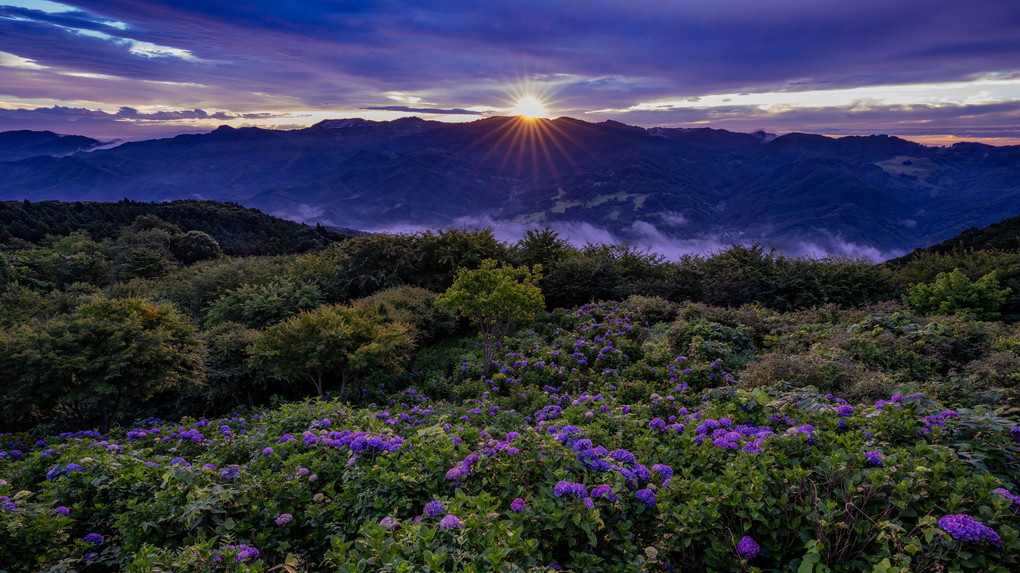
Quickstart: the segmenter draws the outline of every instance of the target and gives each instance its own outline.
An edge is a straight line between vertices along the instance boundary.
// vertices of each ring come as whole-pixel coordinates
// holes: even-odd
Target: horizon
[[[699,2],[670,5],[642,0],[629,3],[595,2],[580,9],[572,2],[406,2],[402,0],[368,0],[355,4],[138,2],[130,0],[0,0],[0,131],[31,129],[108,139],[143,140],[210,131],[220,125],[285,129],[303,128],[328,118],[353,117],[382,121],[413,115],[443,122],[461,122],[522,112],[542,117],[568,116],[596,123],[607,120],[643,127],[691,128],[708,127],[736,132],[811,133],[833,137],[885,134],[930,146],[968,141],[997,145],[1020,145],[1020,68],[1015,57],[1020,39],[1020,4],[1007,0],[982,0],[964,5],[949,0],[841,3],[798,0]]]
[[[85,152],[116,147],[122,144],[161,139],[169,139],[183,135],[206,135],[224,127],[234,129],[252,128],[274,131],[295,131],[309,128],[326,121],[364,120],[375,123],[383,123],[407,119],[420,119],[424,121],[455,124],[460,123],[470,123],[497,118],[516,118],[522,116],[490,116],[462,121],[448,121],[424,118],[419,115],[406,115],[390,119],[375,120],[362,117],[330,117],[305,125],[266,126],[256,125],[243,125],[235,126],[225,123],[210,127],[204,127],[172,132],[124,137],[93,135],[71,132],[58,132],[51,129],[43,130],[22,129],[0,130],[0,133],[20,131],[50,131],[60,136],[87,136],[100,141],[101,145],[90,149]],[[743,131],[716,127],[709,125],[671,127],[658,125],[652,126],[644,126],[628,124],[610,118],[599,122],[590,122],[586,120],[568,116],[557,117],[525,118],[545,120],[551,122],[564,119],[596,124],[616,121],[629,127],[639,127],[643,129],[711,129],[751,135],[759,133],[776,138],[794,134],[817,135],[834,139],[849,137],[866,137],[887,136],[901,139],[929,147],[946,147],[960,143],[977,143],[999,147],[1020,145],[1020,138],[1009,142],[980,140],[980,138],[964,139],[949,138],[944,142],[931,142],[885,133],[837,134],[817,133],[796,130],[779,133],[768,132],[763,130]]]

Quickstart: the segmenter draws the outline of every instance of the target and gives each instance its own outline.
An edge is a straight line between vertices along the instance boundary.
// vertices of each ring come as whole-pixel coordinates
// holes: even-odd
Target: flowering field
[[[754,327],[706,319],[671,328],[647,308],[605,303],[554,313],[503,341],[490,375],[484,376],[478,345],[468,340],[436,351],[430,363],[411,377],[412,385],[363,409],[328,400],[314,400],[214,419],[146,420],[103,436],[91,431],[40,438],[0,436],[0,571],[692,571],[1015,571],[1020,569],[1020,430],[1006,394],[924,384],[925,344],[950,355],[952,322],[916,324],[899,315],[863,314],[850,326],[797,323],[790,315],[770,315]],[[866,366],[818,367],[833,384],[759,383],[777,363],[805,380],[804,365],[817,365],[825,349],[853,348]],[[898,358],[883,366],[881,349],[899,348]],[[739,378],[726,370],[747,367]],[[819,350],[821,340],[837,341]]]

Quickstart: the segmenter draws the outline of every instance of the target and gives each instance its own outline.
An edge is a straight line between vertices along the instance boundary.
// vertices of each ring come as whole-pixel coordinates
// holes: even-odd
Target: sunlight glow
[[[545,118],[548,114],[544,104],[537,98],[533,96],[525,96],[518,100],[511,111],[513,115],[520,116],[529,119]]]
[[[1020,100],[1020,78],[1000,79],[995,76],[972,81],[923,84],[873,86],[827,90],[783,91],[757,93],[721,94],[640,103],[625,109],[605,109],[586,113],[614,113],[640,111],[659,111],[681,109],[704,109],[720,107],[749,107],[768,112],[778,112],[804,108],[850,107],[856,110],[864,110],[875,107],[924,105],[935,107],[1002,103]]]

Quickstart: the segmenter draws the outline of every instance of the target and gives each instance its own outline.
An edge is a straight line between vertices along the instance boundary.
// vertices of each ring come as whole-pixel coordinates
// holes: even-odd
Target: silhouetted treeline
[[[93,240],[98,242],[118,235],[122,227],[129,225],[140,215],[153,215],[186,231],[201,231],[216,239],[225,254],[236,256],[265,255],[298,253],[320,248],[345,236],[321,227],[313,227],[273,217],[254,209],[248,209],[234,203],[191,200],[181,200],[162,203],[146,203],[126,200],[118,202],[64,202],[56,201],[28,202],[6,201],[0,202],[0,243],[9,243],[13,238],[38,243],[48,235],[63,236],[82,230]]]

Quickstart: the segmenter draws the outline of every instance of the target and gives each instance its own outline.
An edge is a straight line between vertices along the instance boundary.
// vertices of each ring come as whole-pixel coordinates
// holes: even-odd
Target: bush
[[[916,312],[923,314],[950,314],[959,313],[971,315],[983,321],[999,317],[999,309],[1011,291],[1009,288],[1000,289],[996,271],[993,271],[973,281],[956,268],[950,273],[939,273],[933,283],[920,283],[913,285],[903,297],[904,301]]]

